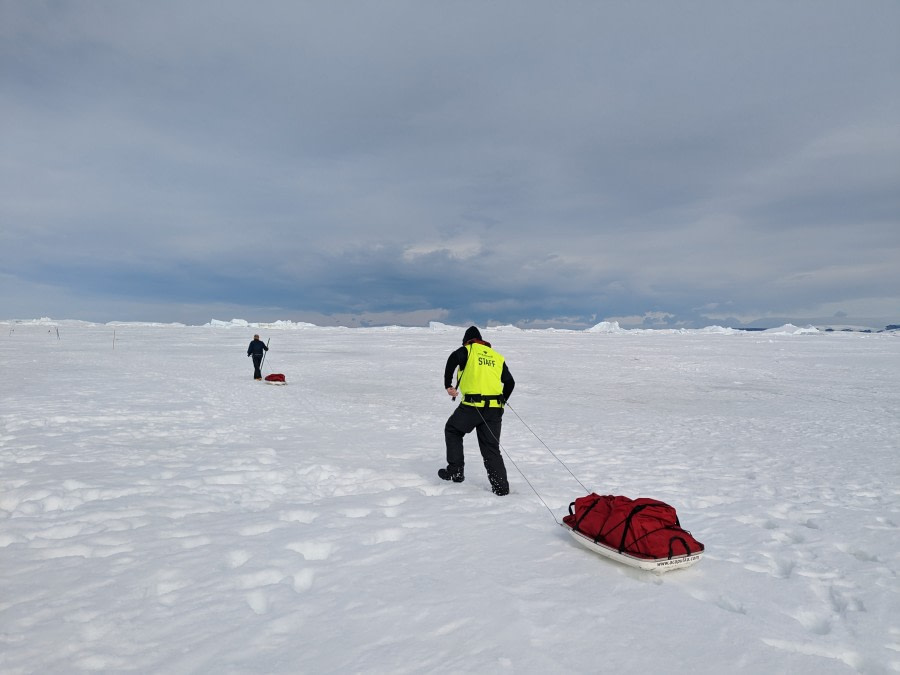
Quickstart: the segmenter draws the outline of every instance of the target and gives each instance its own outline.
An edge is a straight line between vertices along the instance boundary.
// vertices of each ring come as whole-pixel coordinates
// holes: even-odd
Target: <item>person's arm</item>
[[[467,361],[468,353],[465,347],[461,347],[450,354],[445,367],[444,376],[444,381],[445,389],[451,397],[455,398],[458,394],[458,390],[454,387],[452,382],[454,373],[457,368],[464,369]]]
[[[501,381],[503,384],[503,394],[504,400],[508,401],[512,393],[515,386],[515,381],[505,361],[504,362],[501,377]]]

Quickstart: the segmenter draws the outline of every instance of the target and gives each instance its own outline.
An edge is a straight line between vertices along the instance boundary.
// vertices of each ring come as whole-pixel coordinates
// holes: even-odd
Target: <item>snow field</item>
[[[0,670],[4,673],[122,672],[215,673],[438,672],[593,673],[602,667],[623,672],[900,673],[900,390],[900,342],[895,335],[629,331],[610,333],[489,329],[484,334],[506,358],[518,383],[501,434],[513,493],[504,499],[491,495],[473,436],[467,438],[467,481],[444,483],[435,474],[443,462],[443,425],[454,406],[441,387],[442,366],[464,331],[456,327],[359,329],[292,327],[94,325],[1,324],[0,469]],[[656,576],[614,564],[579,547],[557,523],[584,488],[602,493],[655,497],[676,505],[683,524],[708,547],[695,567]],[[285,388],[254,382],[246,347],[255,330],[272,343],[263,370],[287,375]]]

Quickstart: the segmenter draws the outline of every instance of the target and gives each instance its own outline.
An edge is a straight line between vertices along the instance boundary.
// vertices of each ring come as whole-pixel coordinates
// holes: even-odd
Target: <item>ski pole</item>
[[[266,344],[266,350],[264,351],[263,358],[260,363],[260,372],[261,370],[263,365],[267,354],[268,348],[269,343],[271,338],[268,338]]]

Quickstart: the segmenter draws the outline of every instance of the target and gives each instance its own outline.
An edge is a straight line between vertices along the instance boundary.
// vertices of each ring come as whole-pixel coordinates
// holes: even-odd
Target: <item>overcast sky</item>
[[[578,328],[614,319],[626,326],[771,324],[781,318],[900,324],[900,3],[895,0],[563,2],[511,1],[230,2],[218,0],[74,1],[0,0],[0,318],[60,318],[207,323],[211,318],[355,324],[493,323]]]

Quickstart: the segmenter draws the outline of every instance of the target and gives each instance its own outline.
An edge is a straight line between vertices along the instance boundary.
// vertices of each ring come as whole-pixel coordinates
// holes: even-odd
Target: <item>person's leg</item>
[[[464,475],[464,454],[463,437],[474,429],[478,417],[473,417],[474,410],[469,406],[459,405],[447,421],[444,430],[445,434],[447,469],[448,474],[452,477],[460,477]]]
[[[478,442],[483,461],[493,492],[499,495],[506,495],[509,491],[509,485],[505,465],[500,447],[500,438],[503,408],[485,408],[478,411],[482,414],[483,422],[479,420],[480,424],[476,428]]]
[[[262,379],[261,369],[260,368],[262,359],[262,355],[253,355],[252,357],[254,368],[254,379]]]

